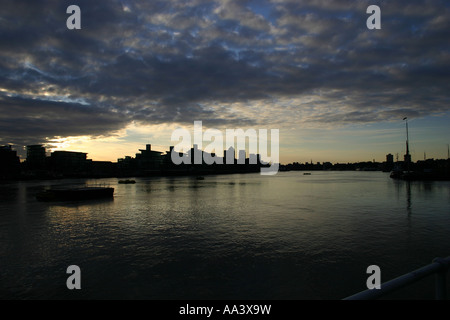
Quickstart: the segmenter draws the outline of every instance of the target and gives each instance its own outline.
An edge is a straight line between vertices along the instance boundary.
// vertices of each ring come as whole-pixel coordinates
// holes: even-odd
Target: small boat
[[[394,170],[390,172],[390,178],[395,179],[401,179],[401,178],[403,175],[403,171],[401,170]]]
[[[199,180],[203,180],[206,179],[202,176],[197,176],[196,179]]]
[[[128,180],[119,180],[118,183],[123,184],[133,184],[137,182],[135,180],[131,180],[127,179]]]
[[[302,174],[304,175],[311,175],[311,173],[309,173],[305,172],[305,173]]]
[[[42,201],[57,201],[80,200],[93,199],[104,198],[108,198],[113,197],[114,192],[114,188],[108,187],[86,187],[82,188],[58,189],[53,189],[44,191],[36,195],[37,200]]]

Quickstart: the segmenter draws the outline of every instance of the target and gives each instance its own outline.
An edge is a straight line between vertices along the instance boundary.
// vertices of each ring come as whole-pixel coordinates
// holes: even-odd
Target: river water
[[[118,179],[64,180],[13,182],[0,184],[0,299],[276,299],[291,300],[320,299],[341,299],[366,289],[367,266],[379,265],[382,283],[428,264],[436,257],[450,256],[450,182],[409,182],[392,180],[386,172],[313,172],[309,176],[299,172],[280,172],[274,176],[263,176],[259,174],[241,174],[206,176],[204,180],[187,177],[164,177],[136,178],[136,184],[118,184]],[[52,186],[78,186],[82,185],[115,187],[114,199],[71,202],[38,202],[35,198],[36,193]],[[433,299],[434,281],[433,276],[388,297],[392,299]],[[81,269],[81,290],[69,290],[66,285],[67,267],[75,264]]]

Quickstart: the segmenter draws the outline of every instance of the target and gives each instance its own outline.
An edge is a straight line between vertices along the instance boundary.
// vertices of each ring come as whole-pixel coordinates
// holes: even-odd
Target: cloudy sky
[[[428,158],[445,158],[450,140],[450,3],[445,0],[380,1],[372,0],[185,0],[100,0],[96,1],[60,0],[2,0],[0,15],[0,144],[12,144],[20,153],[27,144],[44,144],[49,148],[87,152],[90,159],[116,161],[120,156],[133,155],[150,142],[155,150],[164,151],[176,143],[171,141],[171,134],[178,126],[192,130],[194,121],[203,120],[203,128],[230,129],[280,129],[280,159],[282,163],[313,161],[349,162],[371,160],[384,161],[386,153],[403,155],[405,151],[405,122],[401,119],[408,117],[413,160]],[[73,3],[81,8],[81,30],[68,30],[66,8]],[[378,5],[381,9],[381,30],[369,30],[366,25],[368,5]]]

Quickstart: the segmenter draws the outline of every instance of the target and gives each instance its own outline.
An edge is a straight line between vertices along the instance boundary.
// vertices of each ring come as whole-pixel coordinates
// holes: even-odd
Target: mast
[[[409,145],[409,141],[408,124],[407,117],[406,117],[402,119],[405,120],[406,120],[406,135],[407,139],[406,140],[406,151],[405,160],[407,164],[407,170],[409,173],[410,166],[410,162]]]

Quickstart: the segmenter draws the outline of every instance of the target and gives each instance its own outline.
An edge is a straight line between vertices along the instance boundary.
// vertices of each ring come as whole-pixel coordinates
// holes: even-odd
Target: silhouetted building
[[[0,179],[9,179],[18,177],[20,174],[20,160],[15,150],[12,150],[12,145],[8,145],[4,146],[0,146]]]
[[[228,165],[237,163],[235,161],[235,150],[233,147],[229,147],[229,149],[228,150],[224,150],[223,164],[227,164]]]
[[[394,168],[394,156],[390,153],[386,155],[386,162],[384,162],[381,166],[382,171],[385,172],[389,172],[393,170]]]
[[[121,176],[136,176],[138,175],[137,164],[136,159],[130,156],[126,156],[123,158],[118,159],[117,164],[118,175]]]
[[[188,162],[191,164],[203,164],[203,151],[199,149],[197,144],[194,144],[192,148],[188,152]]]
[[[330,170],[333,166],[331,162],[324,162],[323,165],[322,164],[324,170]]]
[[[136,160],[138,169],[142,174],[146,175],[151,174],[155,174],[160,172],[162,163],[163,161],[162,152],[156,151],[151,150],[151,144],[147,144],[145,149],[140,149],[141,154],[136,154]]]
[[[249,163],[252,164],[259,164],[260,159],[259,156],[260,155],[250,154],[249,157]]]
[[[389,153],[389,154],[386,155],[386,160],[387,164],[392,164],[394,161],[394,157],[393,155]]]
[[[167,151],[165,152],[167,153],[162,155],[163,161],[163,165],[165,168],[170,167],[174,165],[172,161],[172,155],[171,155],[174,149],[174,146],[170,146],[169,151]],[[179,157],[182,157],[183,153],[178,153]]]
[[[26,163],[27,168],[32,170],[37,169],[42,169],[45,167],[46,161],[46,148],[41,145],[30,145],[26,147],[27,154]]]
[[[238,154],[238,158],[237,163],[240,164],[245,164],[246,162],[246,154],[245,150],[239,150]]]
[[[85,174],[88,169],[87,153],[70,151],[55,151],[51,153],[50,160],[51,168],[57,172],[67,175],[80,175]]]
[[[109,177],[116,176],[117,174],[117,170],[118,164],[110,161],[91,161],[89,164],[90,168],[91,176],[96,177]]]

